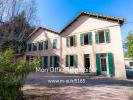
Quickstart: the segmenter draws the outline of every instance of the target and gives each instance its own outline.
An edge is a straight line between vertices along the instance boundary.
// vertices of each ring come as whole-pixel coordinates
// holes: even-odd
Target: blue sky
[[[38,18],[40,21],[40,25],[43,27],[51,28],[56,31],[58,31],[58,32],[62,30],[64,26],[65,26],[82,11],[89,12],[93,13],[106,15],[111,16],[126,18],[127,20],[127,22],[133,22],[133,0],[36,0],[37,4],[38,12]],[[122,29],[121,27],[123,42],[128,34],[128,32],[133,30],[133,23],[131,24],[126,24],[122,26]]]

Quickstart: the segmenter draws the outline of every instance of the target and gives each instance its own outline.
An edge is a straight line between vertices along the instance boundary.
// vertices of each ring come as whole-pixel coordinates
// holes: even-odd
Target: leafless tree
[[[37,9],[35,0],[0,0],[0,34],[2,33],[3,34],[4,32],[4,37],[2,37],[2,40],[0,35],[0,44],[1,42],[2,44],[1,40],[8,41],[8,42],[11,41],[15,41],[19,42],[23,41],[23,40],[32,30],[33,26],[37,26],[35,25],[39,23],[38,22],[36,14]]]
[[[19,22],[19,23],[14,22],[17,21],[13,19],[19,16],[21,17],[20,15],[23,13],[24,16],[23,16],[25,19],[25,21],[31,25],[35,25],[37,21],[36,16],[36,7],[35,0],[0,0],[0,21],[1,23],[3,22],[7,22],[4,24],[9,24],[4,26],[7,26],[4,28],[2,27],[1,29],[6,29],[6,31],[9,30],[12,30],[12,31],[10,31],[10,34],[8,38],[12,39],[11,38],[11,37],[14,33],[13,34],[14,29],[13,31],[14,28],[17,25],[15,24],[19,24],[23,30],[22,31],[17,38],[19,40],[23,39],[23,38],[25,35],[26,28],[24,24],[20,22],[24,20],[22,19],[20,17]],[[11,22],[13,23],[10,23]],[[7,29],[8,28],[10,29]]]

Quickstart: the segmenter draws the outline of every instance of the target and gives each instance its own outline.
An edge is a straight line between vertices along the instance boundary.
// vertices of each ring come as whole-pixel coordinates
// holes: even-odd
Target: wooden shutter
[[[59,67],[60,61],[60,60],[59,56],[56,56],[56,67]]]
[[[114,63],[113,59],[114,61],[113,56],[113,54],[112,53],[108,53],[108,61],[109,69],[109,73],[111,77],[115,75]]]
[[[76,35],[74,35],[73,38],[73,44],[75,47],[77,43],[76,42]]]
[[[78,56],[76,55],[74,55],[74,66],[77,67],[78,65]]]
[[[97,32],[95,32],[95,40],[96,44],[99,44],[99,33]]]
[[[57,47],[57,39],[54,39],[53,42],[53,49],[56,49]]]
[[[54,67],[52,65],[52,58],[54,57],[50,56],[50,67]]]
[[[44,56],[44,68],[47,68],[48,66],[48,56]]]
[[[66,55],[66,67],[68,67],[68,63],[69,57],[70,56]]]
[[[80,44],[83,45],[84,43],[84,35],[82,34],[80,34]]]
[[[92,32],[89,32],[88,35],[88,44],[91,44],[92,42]]]
[[[110,43],[110,33],[109,29],[107,29],[104,31],[106,42],[106,43]]]
[[[69,47],[69,37],[66,37],[66,46]]]
[[[101,74],[101,70],[100,61],[100,54],[97,53],[96,56],[96,61],[97,73],[99,76]]]

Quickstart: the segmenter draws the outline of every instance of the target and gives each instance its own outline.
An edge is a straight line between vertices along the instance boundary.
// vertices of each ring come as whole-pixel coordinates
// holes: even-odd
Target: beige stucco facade
[[[84,15],[79,18],[75,22],[59,35],[49,31],[40,29],[39,31],[38,31],[28,39],[27,43],[36,43],[42,41],[48,40],[48,49],[46,50],[36,51],[26,52],[25,55],[40,56],[45,56],[58,55],[60,58],[60,67],[64,69],[65,71],[65,73],[75,73],[75,74],[80,73],[84,73],[84,68],[85,70],[84,63],[84,54],[89,54],[90,60],[90,71],[92,72],[96,72],[97,68],[96,67],[96,53],[106,53],[111,52],[113,55],[114,59],[115,77],[116,78],[126,78],[124,63],[124,58],[123,54],[122,41],[121,34],[120,25],[118,22],[114,21],[110,21],[103,19],[90,17],[85,15]],[[110,43],[102,43],[96,44],[95,39],[95,32],[99,30],[103,30],[105,29],[109,29],[110,31]],[[83,33],[89,33],[87,32],[92,32],[92,43],[89,45],[85,45],[81,46],[80,43],[80,34]],[[66,67],[66,55],[72,55],[75,54],[78,56],[77,66],[78,64],[77,68],[73,67]],[[66,37],[71,36],[73,35],[76,35],[76,46],[74,47],[67,47],[66,44]],[[57,38],[57,49],[52,49],[52,46],[51,46],[53,39]],[[107,65],[107,73],[105,74],[109,75],[109,71],[108,64]],[[49,64],[49,59],[48,61],[48,66]],[[75,71],[76,68],[76,72]]]

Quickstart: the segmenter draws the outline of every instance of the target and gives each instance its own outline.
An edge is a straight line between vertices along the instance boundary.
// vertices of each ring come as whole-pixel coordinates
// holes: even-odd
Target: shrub
[[[0,100],[16,100],[16,98],[19,92],[20,92],[25,80],[27,76],[31,71],[35,70],[36,66],[37,68],[39,64],[39,60],[38,59],[34,59],[32,62],[28,62],[25,60],[17,60],[13,58],[13,50],[10,49],[3,52],[0,51]]]

